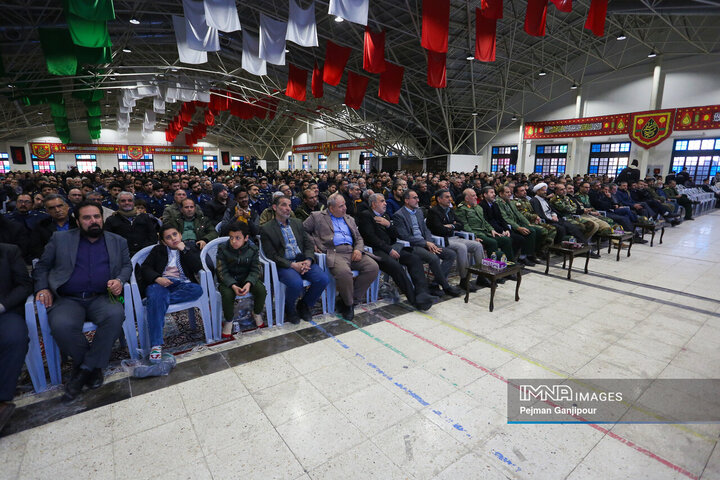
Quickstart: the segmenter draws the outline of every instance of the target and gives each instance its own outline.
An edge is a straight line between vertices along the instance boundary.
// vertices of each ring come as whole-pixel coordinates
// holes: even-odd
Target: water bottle
[[[490,257],[491,260],[496,261],[497,261],[497,256],[495,252],[493,252]]]
[[[505,254],[503,253],[500,259],[501,262],[507,264],[507,258]]]

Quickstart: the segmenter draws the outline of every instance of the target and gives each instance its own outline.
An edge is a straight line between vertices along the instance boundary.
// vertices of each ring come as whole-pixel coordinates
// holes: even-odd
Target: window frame
[[[669,174],[676,174],[680,172],[683,167],[688,167],[688,172],[692,181],[697,185],[701,184],[704,179],[714,177],[716,173],[720,172],[720,137],[711,137],[709,138],[683,138],[674,140],[671,155],[669,170]],[[709,142],[713,142],[712,148],[702,148]],[[695,164],[688,164],[689,159],[693,160]],[[675,161],[682,160],[682,163]]]
[[[542,175],[565,175],[567,171],[567,156],[568,144],[543,144],[535,146],[535,163],[533,173],[538,173]],[[558,152],[544,152],[545,147],[551,147],[551,149],[558,147]],[[551,171],[553,166],[555,166],[555,172]],[[539,152],[539,148],[543,148],[543,152]],[[538,160],[542,160],[541,164],[538,165]],[[545,169],[546,165],[550,167],[549,169]],[[539,171],[537,166],[541,167]],[[557,162],[553,165],[553,161]],[[562,171],[560,171],[560,167],[562,167]]]
[[[587,167],[587,173],[598,176],[607,175],[611,177],[616,178],[620,172],[629,165],[632,148],[632,143],[626,140],[621,142],[595,142],[591,143]],[[610,172],[611,163],[614,163],[613,167],[617,170],[613,173]],[[627,146],[626,150],[621,147]],[[597,161],[594,166],[593,161]],[[597,168],[593,172],[593,167]],[[614,149],[615,145],[619,148]]]
[[[515,173],[517,169],[517,154],[515,157],[515,161],[513,164],[511,153],[513,150],[518,151],[518,145],[497,145],[491,147],[490,168],[491,173],[500,171],[502,167],[506,167],[506,171],[509,173]],[[500,153],[500,149],[507,150]],[[507,163],[503,161],[507,159]]]
[[[142,158],[136,160],[131,158],[127,153],[117,154],[118,162],[118,170],[126,172],[154,172],[154,154],[149,153],[143,154]],[[142,164],[142,168],[138,168],[138,164]]]

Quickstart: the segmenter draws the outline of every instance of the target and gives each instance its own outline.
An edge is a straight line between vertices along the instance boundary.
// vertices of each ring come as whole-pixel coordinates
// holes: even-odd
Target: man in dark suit
[[[57,194],[51,194],[44,198],[44,206],[49,216],[39,221],[36,225],[31,234],[30,239],[29,257],[32,259],[39,258],[42,254],[43,250],[53,234],[57,231],[65,231],[77,228],[76,220],[70,213],[69,205],[63,197]]]
[[[397,231],[386,212],[386,201],[383,195],[374,193],[369,196],[368,200],[370,207],[360,212],[358,216],[358,227],[365,244],[371,247],[381,270],[391,276],[398,287],[407,297],[408,302],[420,310],[427,310],[433,305],[433,298],[429,293],[422,260],[412,252],[412,248],[404,248],[396,243],[397,237]],[[408,278],[402,266],[407,267],[410,277]]]
[[[487,186],[482,189],[483,199],[480,203],[486,220],[488,221],[495,231],[511,238],[513,252],[510,256],[513,261],[517,259],[520,263],[530,266],[535,266],[536,264],[527,258],[526,252],[530,250],[526,245],[526,238],[520,233],[511,230],[508,223],[504,218],[498,204],[495,202],[496,194],[494,187]]]
[[[105,223],[105,230],[118,235],[126,239],[128,243],[129,253],[131,257],[143,248],[150,245],[156,244],[158,239],[158,224],[146,213],[138,213],[135,207],[135,203],[133,199],[133,194],[129,192],[122,192],[116,197],[119,207],[118,211],[109,217]]]
[[[310,321],[312,317],[311,310],[327,286],[330,280],[327,273],[322,270],[315,262],[314,245],[310,236],[304,229],[301,221],[291,217],[291,198],[284,196],[274,198],[272,207],[275,212],[275,220],[266,223],[260,228],[263,252],[268,259],[277,264],[279,280],[286,286],[285,299],[285,312],[287,320],[294,324],[298,324],[300,318],[306,321]],[[304,291],[303,280],[308,280],[311,284],[307,292],[302,296]]]
[[[15,245],[0,243],[0,269],[3,273],[0,277],[0,431],[8,421],[15,407],[12,402],[17,384],[28,348],[28,332],[23,313],[25,301],[32,292],[32,281],[29,276],[19,248]]]
[[[460,296],[462,292],[458,287],[450,285],[447,278],[450,270],[457,257],[453,250],[440,248],[432,242],[432,236],[425,223],[422,211],[419,207],[419,197],[414,190],[408,189],[403,194],[404,206],[393,215],[393,223],[397,229],[399,238],[410,243],[414,253],[422,259],[424,263],[428,263],[435,279],[434,283],[437,291],[438,283],[447,294],[455,297]]]
[[[111,302],[108,292],[116,296],[122,292],[123,284],[129,280],[132,269],[126,239],[109,232],[103,232],[102,210],[100,205],[84,202],[78,206],[78,229],[54,233],[33,272],[36,293],[35,298],[48,309],[48,318],[53,337],[62,351],[68,354],[73,360],[73,373],[65,388],[65,400],[71,400],[81,393],[83,387],[97,388],[103,384],[103,369],[107,366],[113,344],[120,334],[124,317],[123,304]],[[98,328],[90,345],[81,330],[85,321],[93,322]]]

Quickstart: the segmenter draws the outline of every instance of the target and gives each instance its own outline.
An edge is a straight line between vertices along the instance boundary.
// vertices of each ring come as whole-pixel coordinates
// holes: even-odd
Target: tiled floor
[[[614,254],[590,261],[590,274],[575,272],[570,282],[556,265],[547,276],[533,272],[523,276],[519,302],[514,302],[514,283],[499,287],[493,313],[488,312],[488,290],[472,294],[468,305],[460,299],[445,300],[426,313],[411,312],[399,305],[362,309],[353,324],[331,318],[318,319],[318,326],[282,327],[197,353],[182,361],[168,378],[136,381],[121,377],[70,406],[59,403],[56,393],[25,400],[0,442],[0,478],[235,479],[396,479],[492,479],[515,478],[554,479],[720,479],[719,425],[508,425],[506,415],[506,378],[720,378],[720,214],[713,213],[666,231],[663,245],[634,245],[631,256],[616,263]]]

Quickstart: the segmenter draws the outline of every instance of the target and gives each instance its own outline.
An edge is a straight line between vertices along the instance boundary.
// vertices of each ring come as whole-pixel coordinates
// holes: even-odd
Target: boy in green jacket
[[[258,328],[264,327],[262,312],[267,293],[261,278],[261,271],[258,246],[248,242],[249,225],[241,222],[233,222],[229,227],[229,240],[219,245],[216,258],[216,274],[218,281],[218,289],[221,295],[224,318],[222,334],[222,338],[232,338],[232,323],[235,298],[250,293],[253,297],[253,318]]]

